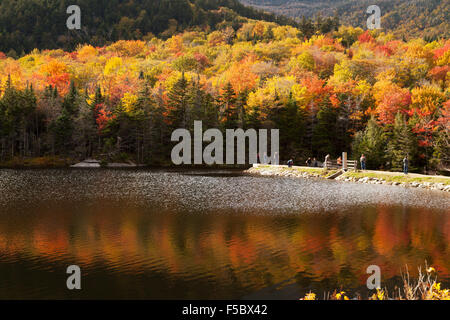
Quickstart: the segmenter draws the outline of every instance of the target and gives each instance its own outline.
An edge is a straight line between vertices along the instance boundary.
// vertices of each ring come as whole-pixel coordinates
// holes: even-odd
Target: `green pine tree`
[[[417,150],[417,142],[415,136],[407,122],[404,114],[397,113],[394,124],[392,133],[388,137],[388,142],[386,152],[388,161],[389,160],[391,169],[398,171],[401,171],[403,158],[408,154],[410,166],[412,169],[416,162]]]
[[[341,152],[341,150],[336,150],[336,146],[334,142],[336,138],[336,124],[337,118],[336,111],[332,108],[328,106],[321,106],[317,114],[317,123],[313,129],[312,142],[313,152],[319,156],[319,157],[323,157],[327,154],[334,155]]]
[[[362,153],[366,156],[366,165],[368,169],[378,169],[385,165],[386,159],[385,154],[386,142],[387,142],[385,134],[382,127],[378,125],[376,120],[373,116],[368,122],[366,128],[362,131],[358,132],[355,136],[353,144],[353,158],[358,159]]]
[[[237,102],[237,97],[235,92],[231,84],[232,83],[227,83],[224,88],[223,92],[219,98],[219,102],[223,127],[225,129],[235,129],[238,125],[239,115],[239,111],[236,104]]]
[[[174,130],[180,128],[187,128],[189,118],[188,109],[188,88],[189,84],[183,73],[182,77],[177,81],[168,93],[168,101],[167,105],[168,107],[167,118],[171,128]]]

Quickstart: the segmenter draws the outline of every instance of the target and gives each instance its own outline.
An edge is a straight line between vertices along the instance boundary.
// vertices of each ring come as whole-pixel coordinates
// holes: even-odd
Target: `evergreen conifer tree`
[[[413,133],[405,118],[405,115],[401,113],[397,113],[394,124],[392,132],[388,138],[387,150],[387,156],[390,162],[391,168],[397,170],[401,170],[402,166],[402,160],[407,154],[409,158],[410,168],[414,165],[416,156],[417,146],[417,142]]]

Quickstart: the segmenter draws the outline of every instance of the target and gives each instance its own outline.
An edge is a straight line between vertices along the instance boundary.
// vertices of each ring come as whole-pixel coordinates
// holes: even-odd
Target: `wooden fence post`
[[[347,152],[343,152],[342,155],[342,169],[345,171],[347,171],[348,166],[347,159]]]

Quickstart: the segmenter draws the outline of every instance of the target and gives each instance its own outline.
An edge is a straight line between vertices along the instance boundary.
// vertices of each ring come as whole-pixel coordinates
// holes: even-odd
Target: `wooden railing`
[[[325,163],[324,162],[324,167],[328,168],[329,169],[337,169],[342,168],[342,164],[338,164],[337,161],[333,160],[328,160],[325,165]]]
[[[356,160],[347,160],[347,166],[348,170],[357,170],[358,165],[358,161]]]
[[[342,169],[343,167],[342,162],[338,163],[337,160],[328,160],[324,166],[325,167],[329,169]],[[347,170],[356,170],[358,165],[358,161],[356,160],[347,160]]]

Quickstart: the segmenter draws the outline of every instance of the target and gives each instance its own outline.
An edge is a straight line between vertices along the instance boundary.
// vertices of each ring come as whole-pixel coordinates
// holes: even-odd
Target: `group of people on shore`
[[[409,162],[408,155],[406,155],[402,161],[403,166],[403,170],[404,174],[408,174],[409,166]],[[366,157],[363,153],[360,158],[361,168],[361,170],[366,170]]]
[[[319,163],[315,157],[313,158],[308,158],[306,161],[306,166],[309,167],[319,167]],[[406,155],[402,162],[403,162],[403,170],[404,174],[408,174],[409,166],[409,164],[408,155]],[[360,158],[361,170],[366,170],[366,161],[367,161],[366,157],[363,153]],[[330,159],[330,155],[328,153],[325,157],[323,165],[326,168],[329,163]],[[294,163],[292,159],[291,159],[287,161],[287,163],[288,167],[292,167]],[[337,160],[337,164],[338,166],[342,165],[342,159],[340,156]]]
[[[310,159],[312,158],[308,158],[306,161],[306,165],[309,167],[316,167],[320,166],[318,164],[318,162],[316,158]]]
[[[319,167],[320,165],[316,158],[310,159],[312,158],[308,158],[306,161],[306,166],[311,167]],[[324,166],[325,168],[330,164],[330,160],[331,158],[330,154],[327,154],[325,157],[323,164],[323,168]],[[337,164],[340,165],[342,165],[342,159],[340,156],[337,160]]]

